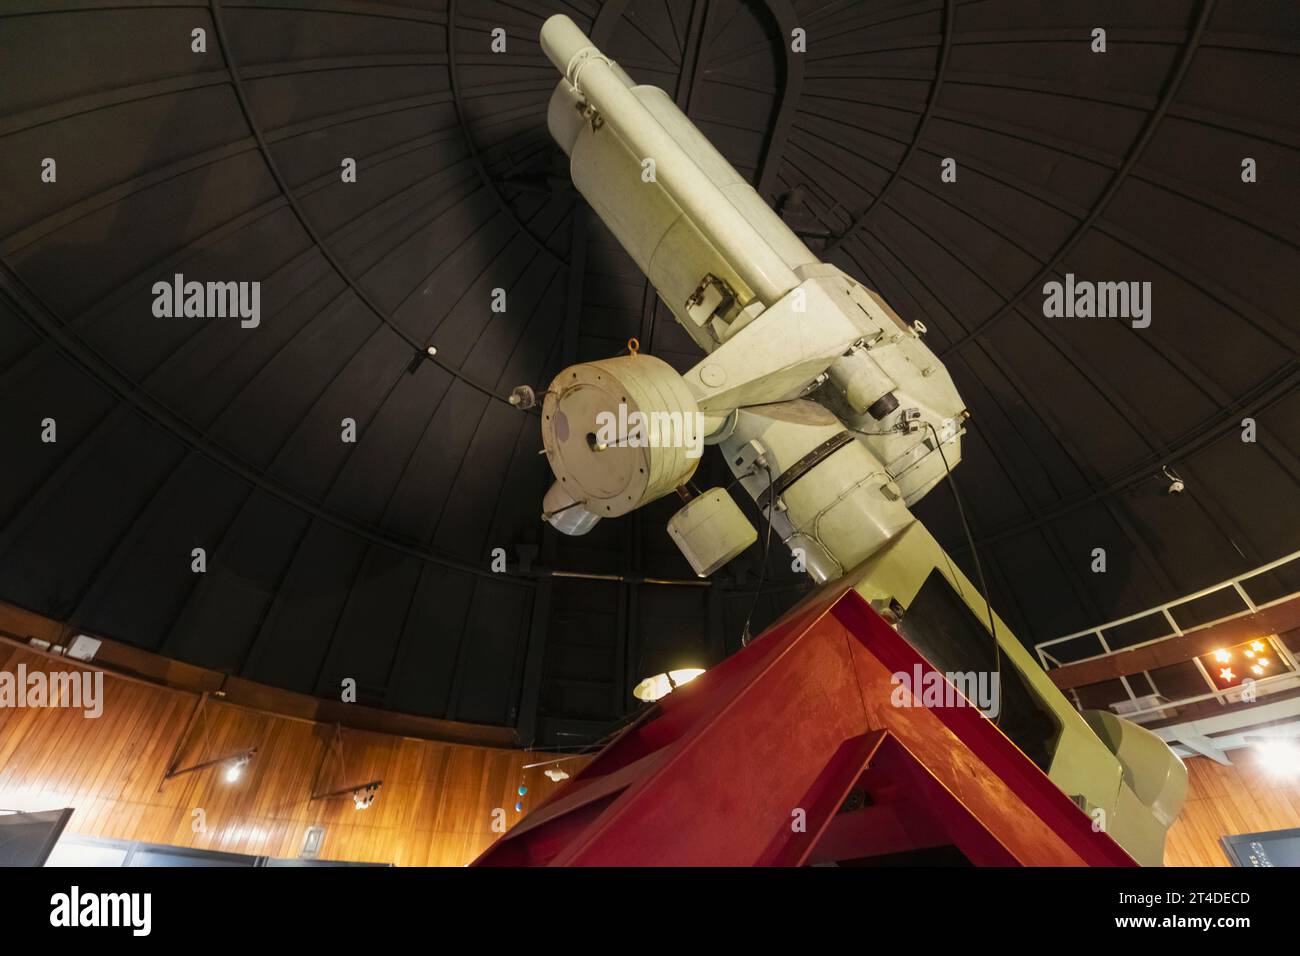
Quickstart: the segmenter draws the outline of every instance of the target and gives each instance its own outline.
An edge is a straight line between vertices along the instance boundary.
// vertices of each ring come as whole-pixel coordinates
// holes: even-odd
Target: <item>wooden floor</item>
[[[523,770],[523,764],[548,759],[548,754],[450,744],[344,728],[342,751],[335,745],[335,726],[259,712],[208,698],[205,718],[190,726],[200,695],[104,674],[104,715],[93,719],[74,709],[0,708],[0,809],[76,808],[68,830],[79,834],[277,857],[298,857],[307,828],[318,823],[327,827],[320,858],[416,865],[459,866],[471,861],[496,838],[495,820],[511,826],[558,789],[539,769]],[[240,781],[227,784],[219,767],[163,780],[174,758],[182,767],[253,748],[258,751]],[[0,671],[73,669],[73,663],[10,644],[0,644]],[[384,782],[372,807],[358,812],[348,795],[316,801],[311,796],[376,780]]]
[[[1186,805],[1170,831],[1166,842],[1165,863],[1171,866],[1228,866],[1229,861],[1219,842],[1223,836],[1300,827],[1300,778],[1284,782],[1272,777],[1256,763],[1252,751],[1238,750],[1231,753],[1233,764],[1226,767],[1202,756],[1186,760],[1189,773],[1189,790]]]

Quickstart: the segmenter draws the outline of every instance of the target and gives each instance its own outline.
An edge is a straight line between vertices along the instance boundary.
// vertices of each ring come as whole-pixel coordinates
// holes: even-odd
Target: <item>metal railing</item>
[[[1215,688],[1204,693],[1171,700],[1162,698],[1160,702],[1134,710],[1127,710],[1122,714],[1126,719],[1131,720],[1152,714],[1163,714],[1167,712],[1175,712],[1182,707],[1211,700],[1217,700],[1221,703],[1232,703],[1241,698],[1242,690],[1238,687],[1223,689]],[[1253,681],[1253,687],[1257,697],[1262,698],[1278,689],[1288,689],[1294,686],[1298,677],[1293,671],[1289,671]]]
[[[1274,561],[1206,588],[1152,608],[1090,628],[1035,644],[1034,648],[1044,669],[1099,659],[1121,651],[1127,651],[1152,645],[1258,612],[1296,597],[1300,592],[1294,592],[1258,605],[1243,586],[1243,582],[1300,559],[1300,551],[1295,551]],[[1175,608],[1224,590],[1232,588],[1245,605],[1242,610],[1184,628],[1178,624],[1172,613]],[[1112,649],[1104,631],[1160,614],[1171,628],[1169,632],[1158,637]],[[1090,636],[1095,637],[1101,648],[1101,653],[1062,661],[1045,649]]]

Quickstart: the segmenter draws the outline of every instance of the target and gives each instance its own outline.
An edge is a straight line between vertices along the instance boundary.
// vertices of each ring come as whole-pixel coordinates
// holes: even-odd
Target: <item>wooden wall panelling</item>
[[[69,833],[278,857],[297,857],[308,826],[326,826],[321,858],[414,865],[464,865],[499,836],[492,829],[492,810],[501,808],[510,827],[560,787],[544,776],[544,767],[523,771],[523,764],[550,759],[554,755],[456,744],[343,728],[341,750],[335,743],[337,726],[257,711],[209,697],[197,721],[190,722],[200,695],[105,672],[103,716],[91,720],[79,710],[29,707],[0,709],[0,808],[23,809],[69,806],[76,808]],[[0,641],[0,670],[62,670],[81,667],[76,662]],[[258,751],[239,782],[226,783],[221,766],[162,779],[175,754],[180,768],[252,748]],[[384,784],[371,808],[357,812],[349,795],[312,800],[313,784],[321,794],[374,781]],[[524,814],[514,811],[519,784],[528,787]],[[193,825],[195,809],[202,808],[206,829],[202,833]],[[584,761],[566,763],[572,773]]]
[[[1283,780],[1272,776],[1259,764],[1251,750],[1230,751],[1233,764],[1225,766],[1202,756],[1186,759],[1189,775],[1189,793],[1183,811],[1170,829],[1166,844],[1165,864],[1175,866],[1228,866],[1229,862],[1219,842],[1223,836],[1300,827],[1300,779]]]

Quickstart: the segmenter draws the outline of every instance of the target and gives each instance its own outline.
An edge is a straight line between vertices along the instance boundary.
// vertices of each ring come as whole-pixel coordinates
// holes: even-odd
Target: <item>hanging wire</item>
[[[934,437],[935,447],[939,453],[943,462],[947,479],[975,566],[979,582],[980,594],[986,605],[989,629],[993,641],[995,672],[1000,685],[1001,663],[1002,656],[988,589],[982,566],[966,516],[960,496],[947,459],[937,432],[930,422],[926,420],[925,425]],[[1000,710],[994,721],[995,726],[999,725],[1001,714]]]
[[[751,639],[750,624],[765,582],[766,573],[770,548],[772,527],[772,518],[776,505],[776,498],[775,494],[770,494],[767,509],[767,524],[759,580],[752,599],[741,634],[741,646],[747,646]],[[765,461],[761,464],[767,474],[769,491],[774,487],[774,479],[770,466]]]

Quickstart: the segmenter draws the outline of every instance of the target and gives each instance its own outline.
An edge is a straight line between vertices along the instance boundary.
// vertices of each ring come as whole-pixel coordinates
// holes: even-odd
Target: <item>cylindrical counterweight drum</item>
[[[666,363],[651,356],[633,355],[568,367],[551,383],[542,406],[542,434],[549,463],[564,491],[597,517],[619,516],[673,491],[693,475],[703,449],[703,422],[696,403],[681,376]]]

